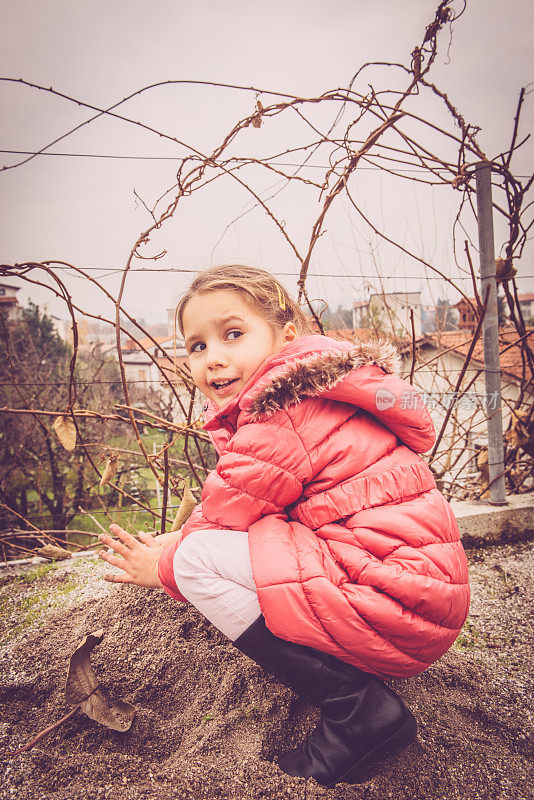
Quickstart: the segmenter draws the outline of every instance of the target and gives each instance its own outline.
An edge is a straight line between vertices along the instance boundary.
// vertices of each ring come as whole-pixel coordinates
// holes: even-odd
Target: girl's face
[[[225,289],[202,294],[195,294],[186,304],[182,318],[185,344],[189,357],[189,364],[194,382],[203,394],[221,408],[239,393],[262,362],[268,357],[280,351],[287,342],[294,340],[297,336],[295,325],[291,322],[275,332],[265,319],[249,306],[237,292]]]

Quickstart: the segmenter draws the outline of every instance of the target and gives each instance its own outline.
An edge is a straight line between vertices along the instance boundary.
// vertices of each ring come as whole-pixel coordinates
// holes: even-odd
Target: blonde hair
[[[274,328],[283,328],[287,322],[293,322],[299,335],[311,332],[310,325],[301,308],[290,296],[282,285],[267,272],[259,268],[242,265],[231,264],[212,267],[199,273],[178,303],[175,320],[183,336],[183,314],[186,305],[194,295],[223,290],[233,291],[241,295],[247,304],[260,315]]]

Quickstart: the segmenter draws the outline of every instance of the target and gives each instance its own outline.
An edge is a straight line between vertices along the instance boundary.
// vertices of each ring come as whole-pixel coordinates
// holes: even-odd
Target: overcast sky
[[[256,3],[245,0],[207,1],[156,0],[150,4],[136,0],[19,0],[2,2],[3,43],[0,58],[0,76],[22,78],[104,108],[145,85],[166,80],[216,81],[310,97],[347,84],[360,65],[369,61],[397,61],[409,65],[411,51],[420,40],[437,4],[431,0],[291,0]],[[149,156],[153,159],[118,159],[41,155],[23,166],[0,173],[0,259],[5,263],[59,259],[93,271],[113,293],[119,278],[107,273],[124,265],[135,239],[151,220],[133,190],[149,205],[175,182],[177,159],[185,149],[131,125],[106,117],[86,126],[50,149],[50,153]],[[448,95],[466,119],[482,128],[478,141],[490,157],[507,148],[520,88],[534,80],[534,4],[529,0],[468,0],[468,8],[452,29],[440,33],[438,59],[430,76]],[[156,262],[135,261],[135,266],[193,269],[230,260],[253,263],[280,274],[292,291],[298,267],[296,257],[262,210],[253,209],[247,192],[228,180],[211,185],[192,196],[151,242],[146,254],[167,250],[167,256]],[[348,305],[376,286],[380,272],[386,289],[423,289],[425,300],[447,293],[439,282],[424,283],[424,272],[409,259],[382,246],[340,198],[311,266],[310,294]],[[386,232],[451,276],[456,275],[450,233],[460,194],[449,188],[433,188],[387,177],[377,170],[360,171],[352,179],[354,194]],[[204,152],[212,150],[239,119],[255,110],[255,93],[219,88],[183,85],[158,87],[121,106],[121,113],[159,129]],[[20,84],[1,82],[0,149],[35,151],[89,117],[90,112],[68,101]],[[124,303],[131,312],[151,320],[163,319],[189,278],[182,273],[135,273],[128,278]],[[295,114],[286,112],[257,129],[248,128],[233,149],[233,154],[273,153],[310,140],[309,130]],[[320,207],[318,190],[300,187],[277,194],[272,203],[302,252]],[[93,313],[110,311],[96,289],[62,272],[76,301]],[[265,198],[280,188],[275,180],[250,172],[247,177]],[[409,107],[423,117],[439,118],[439,107],[423,95]],[[387,89],[393,81],[383,67],[366,74],[376,89]],[[517,172],[525,174],[533,164],[530,142],[517,158]],[[521,129],[523,136],[532,129],[532,95],[527,98]],[[330,108],[312,118],[326,130],[338,109]],[[520,266],[520,274],[534,275],[532,248]],[[19,294],[43,303],[45,291],[34,287]],[[418,139],[430,147],[442,147],[431,134],[422,132]],[[0,164],[11,165],[21,156],[0,153]],[[67,317],[60,303],[50,302],[51,312]],[[533,290],[533,280],[521,279],[520,290]],[[320,169],[310,167],[301,175],[316,178]],[[264,105],[276,99],[264,93]],[[497,223],[497,251],[501,233]]]

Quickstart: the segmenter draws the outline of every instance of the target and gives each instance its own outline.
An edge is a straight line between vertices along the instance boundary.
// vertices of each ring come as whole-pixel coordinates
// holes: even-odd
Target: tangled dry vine
[[[200,428],[194,388],[184,364],[175,360],[174,373],[157,358],[158,340],[128,312],[124,299],[127,282],[137,260],[158,262],[166,252],[149,253],[152,238],[191,199],[215,181],[231,181],[241,189],[251,208],[261,209],[288,249],[298,273],[299,298],[322,331],[320,316],[306,289],[310,266],[336,198],[344,197],[371,234],[395,248],[432,278],[447,284],[472,309],[474,332],[466,336],[464,364],[451,376],[441,373],[456,401],[468,395],[483,370],[470,366],[485,310],[485,301],[479,295],[468,230],[474,216],[474,166],[488,160],[493,170],[494,212],[505,221],[507,234],[501,243],[497,277],[504,291],[510,324],[502,349],[520,351],[521,373],[510,409],[506,471],[512,490],[521,491],[532,475],[532,383],[534,360],[528,329],[520,307],[517,282],[519,265],[532,223],[532,204],[528,199],[534,176],[524,179],[513,173],[514,156],[528,138],[519,136],[521,114],[526,100],[526,89],[521,89],[508,148],[492,158],[478,144],[478,127],[467,121],[445,93],[429,79],[443,29],[453,26],[465,10],[465,2],[441,1],[407,64],[370,62],[361,66],[345,89],[337,88],[312,97],[301,97],[261,88],[195,81],[166,81],[141,88],[106,109],[24,79],[0,78],[57,97],[93,112],[86,120],[4,170],[19,168],[99,118],[107,116],[185,148],[188,154],[178,159],[175,181],[149,206],[143,202],[151,221],[132,244],[115,297],[87,268],[56,259],[1,265],[0,274],[49,291],[64,303],[72,326],[72,348],[64,382],[67,391],[47,396],[47,406],[22,370],[11,342],[9,326],[1,317],[0,328],[6,351],[4,370],[9,379],[1,414],[11,420],[31,419],[33,424],[22,443],[37,430],[46,438],[50,464],[55,463],[52,445],[63,424],[76,436],[72,458],[80,464],[75,500],[87,502],[85,488],[100,485],[112,490],[114,502],[143,510],[162,533],[167,529],[171,495],[180,498],[190,479],[199,489],[212,463],[206,436]],[[442,188],[458,195],[458,209],[451,237],[459,278],[452,278],[420,254],[386,233],[353,190],[362,164],[400,180]],[[165,131],[126,115],[122,109],[135,97],[183,83],[250,95],[255,107],[226,133],[211,153],[205,153]],[[114,329],[119,378],[107,382],[121,387],[122,397],[85,408],[87,384],[79,370],[79,320],[95,320]],[[451,407],[444,410],[439,438],[429,460],[440,480],[447,473],[449,495],[470,493],[479,496],[487,489],[487,480],[474,485],[465,480],[465,443],[481,423],[479,417],[466,418]],[[0,490],[5,523],[0,538],[5,558],[48,542],[79,549],[52,526],[32,523],[28,509],[14,507],[5,485]],[[308,134],[301,144],[263,156],[238,155],[244,132],[253,127],[259,138],[272,119],[298,116]],[[274,200],[286,188],[296,185],[319,200],[319,209],[302,246]],[[124,350],[127,340],[157,369],[159,388],[141,407],[126,373]],[[64,271],[94,286],[115,308],[114,316],[89,312],[71,292]],[[412,340],[400,342],[407,356],[409,379],[417,385],[419,377],[436,370],[439,357],[453,348],[441,347],[439,355],[422,360],[412,321]],[[138,474],[142,464],[156,482],[158,504],[126,488],[125,474]],[[108,445],[110,428],[132,432],[137,449]],[[418,114],[418,101],[430,93],[439,103],[439,120]],[[113,512],[104,496],[95,493],[92,499],[111,521]],[[304,168],[318,159],[329,166],[309,178]],[[160,434],[156,451],[150,454],[146,431]],[[265,189],[264,175],[275,177],[277,190]],[[20,453],[4,480],[9,481],[21,464]],[[483,455],[477,468],[484,478]],[[466,290],[465,277],[471,278],[471,290]],[[296,165],[281,163],[289,155]]]

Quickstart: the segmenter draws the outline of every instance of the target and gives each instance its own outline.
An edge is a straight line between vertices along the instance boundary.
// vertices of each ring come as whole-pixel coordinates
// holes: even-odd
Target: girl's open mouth
[[[217,381],[211,382],[211,387],[216,391],[223,391],[235,382],[237,378],[233,379],[228,379]]]

